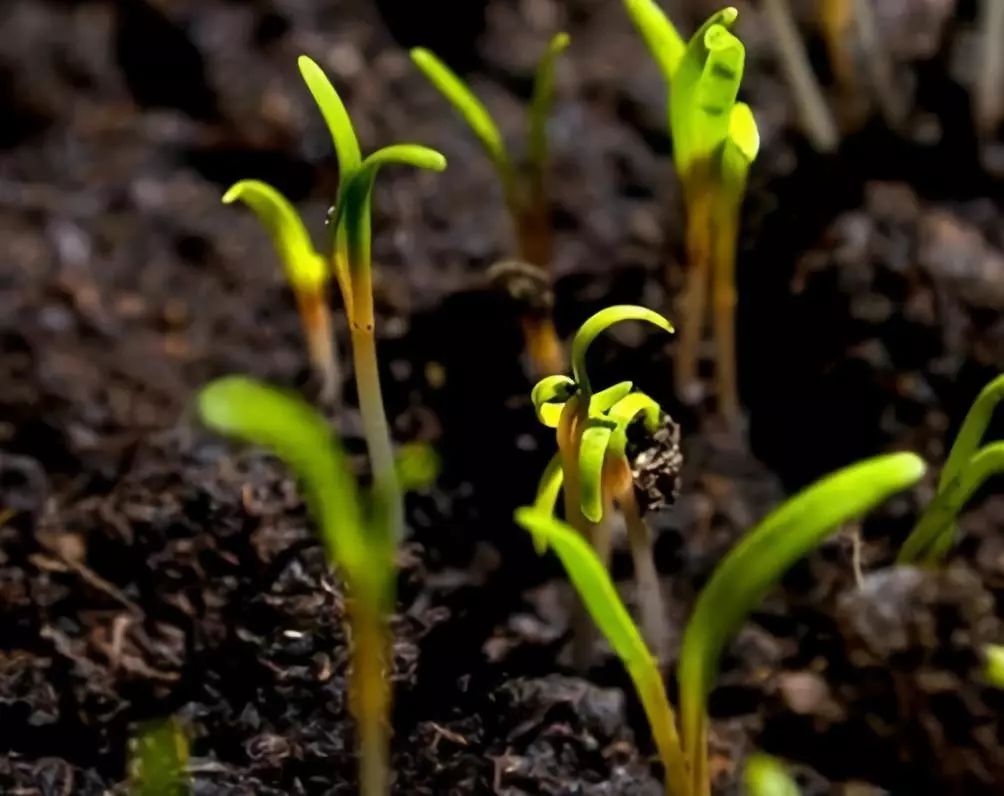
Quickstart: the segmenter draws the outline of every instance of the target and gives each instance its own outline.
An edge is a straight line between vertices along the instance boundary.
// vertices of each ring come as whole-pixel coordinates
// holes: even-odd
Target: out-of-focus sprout
[[[761,753],[750,755],[744,773],[744,782],[748,796],[799,796],[800,792],[797,784],[791,776],[782,762],[771,756]]]
[[[519,260],[539,269],[546,277],[550,268],[553,252],[547,183],[548,146],[547,121],[555,96],[555,71],[558,58],[571,42],[566,33],[559,33],[552,38],[538,65],[529,112],[529,122],[525,170],[517,167],[507,150],[496,122],[467,84],[433,53],[423,47],[411,50],[412,61],[449,102],[472,130],[495,168],[516,235]],[[549,373],[561,369],[562,351],[550,313],[536,309],[526,311],[522,320],[527,351],[537,373]]]
[[[397,482],[377,481],[370,495],[361,495],[341,446],[323,417],[301,399],[245,377],[227,377],[208,384],[199,394],[198,405],[202,420],[216,432],[269,449],[294,471],[300,481],[328,559],[344,579],[350,596],[349,621],[353,646],[350,679],[351,705],[357,726],[360,757],[360,793],[364,796],[383,796],[389,792],[388,741],[391,697],[388,677],[392,668],[391,639],[387,623],[394,604],[396,538],[393,507],[400,504],[400,495],[387,493]]]
[[[127,791],[130,796],[186,796],[190,791],[190,778],[188,774],[189,746],[187,734],[181,723],[174,718],[147,722],[140,726],[129,741],[129,777]]]
[[[1004,3],[999,0],[982,0],[980,7],[980,49],[976,81],[974,106],[978,128],[983,135],[988,137],[992,136],[1004,118]]]

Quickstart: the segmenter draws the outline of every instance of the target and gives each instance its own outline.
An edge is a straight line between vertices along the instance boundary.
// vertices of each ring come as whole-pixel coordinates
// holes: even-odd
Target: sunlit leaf
[[[319,255],[312,244],[309,234],[296,210],[284,196],[268,184],[255,180],[242,180],[231,187],[224,195],[223,202],[229,204],[239,200],[248,205],[255,213],[267,231],[283,262],[289,281],[296,291],[317,292],[324,284],[327,277],[327,266],[324,258]]]
[[[360,147],[349,115],[337,92],[321,68],[305,54],[297,60],[300,72],[324,118],[333,140],[339,167],[340,193],[359,167],[362,160]]]
[[[688,759],[695,762],[695,776],[699,782],[706,773],[699,764],[706,756],[703,746],[705,735],[705,703],[716,674],[721,654],[730,638],[739,628],[747,615],[795,561],[804,556],[844,523],[865,513],[894,493],[914,485],[925,473],[923,460],[911,453],[894,453],[859,462],[836,472],[811,485],[776,509],[742,539],[723,559],[700,594],[683,639],[678,676],[680,687],[682,734]]]
[[[555,515],[557,502],[563,484],[564,474],[561,464],[560,454],[556,454],[549,462],[540,480],[533,508],[537,511],[549,515]],[[536,552],[541,555],[547,551],[547,541],[546,536],[538,534],[530,528]]]
[[[686,49],[686,43],[666,15],[653,0],[625,0],[625,6],[635,25],[641,34],[667,81],[671,83]]]
[[[598,335],[617,323],[632,320],[644,321],[653,324],[666,331],[672,333],[674,327],[662,315],[646,308],[633,305],[615,305],[599,311],[584,322],[572,340],[571,354],[574,380],[578,383],[581,391],[587,396],[592,395],[586,367],[586,360],[589,347]]]
[[[734,105],[731,113],[728,137],[723,145],[721,170],[725,190],[730,193],[734,204],[738,207],[745,191],[749,169],[759,150],[759,132],[751,110],[745,103],[739,102]]]
[[[984,669],[984,677],[989,684],[998,689],[1004,689],[1004,646],[995,644],[991,644],[984,647],[985,664]]]
[[[941,473],[939,480],[939,488],[945,486],[956,478],[974,455],[980,444],[997,406],[1004,398],[1004,374],[1001,374],[983,388],[969,410],[957,435]]]
[[[589,402],[589,413],[594,416],[599,416],[605,413],[614,405],[623,398],[630,393],[633,387],[633,383],[629,381],[622,381],[593,394]]]
[[[610,451],[616,455],[625,456],[627,442],[627,432],[630,425],[637,417],[641,416],[648,432],[653,433],[658,429],[662,411],[657,402],[647,395],[641,392],[637,392],[626,396],[616,403],[606,415],[614,424],[614,429],[610,442]]]

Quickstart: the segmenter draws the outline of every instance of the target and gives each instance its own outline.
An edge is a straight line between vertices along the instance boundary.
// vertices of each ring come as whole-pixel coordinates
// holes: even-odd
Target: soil
[[[533,419],[517,311],[488,283],[490,265],[512,256],[513,238],[490,166],[469,134],[409,63],[404,47],[429,45],[466,75],[520,147],[535,58],[556,29],[572,33],[552,123],[555,323],[565,337],[596,308],[623,301],[668,308],[680,274],[680,213],[660,76],[620,7],[609,0],[378,0],[5,0],[0,19],[0,501],[0,647],[0,793],[95,794],[125,790],[129,740],[147,720],[175,716],[190,741],[190,778],[196,794],[352,794],[356,765],[346,695],[345,595],[327,568],[293,481],[271,457],[218,440],[194,421],[191,396],[212,377],[239,371],[315,394],[291,296],[267,239],[248,212],[219,204],[222,191],[239,177],[265,178],[290,195],[318,232],[338,179],[329,139],[294,66],[300,52],[317,57],[342,91],[365,149],[407,139],[441,148],[451,165],[443,175],[388,170],[377,185],[375,228],[381,367],[396,440],[431,442],[444,464],[435,485],[407,497],[409,540],[402,546],[395,632],[393,764],[396,794],[657,794],[663,791],[642,714],[619,665],[603,647],[585,675],[569,666],[567,586],[554,560],[538,557],[510,516],[530,499],[555,442]],[[684,407],[671,393],[671,342],[629,327],[596,344],[594,383],[632,378],[682,423],[683,478],[677,503],[652,517],[676,643],[700,586],[729,546],[786,493],[839,466],[885,449],[913,449],[937,466],[974,395],[1004,364],[1004,184],[973,133],[964,69],[976,4],[913,1],[891,41],[912,108],[905,128],[891,132],[871,114],[832,156],[816,155],[803,139],[757,9],[742,8],[749,51],[745,90],[760,119],[764,145],[747,194],[739,266],[739,385],[749,417],[748,445],[719,428],[711,397]],[[731,644],[711,704],[715,793],[735,793],[745,755],[760,748],[791,761],[807,793],[997,793],[1003,784],[1004,698],[980,682],[981,645],[1004,640],[1004,500],[998,484],[983,491],[962,518],[963,540],[941,573],[888,567],[937,475],[919,489],[891,501],[859,527],[864,579],[856,582],[851,529],[797,565]],[[365,472],[352,389],[338,425]],[[612,564],[630,599],[630,556],[619,550]],[[691,1],[678,19],[689,31],[710,5]],[[828,82],[819,35],[805,28],[810,51]]]

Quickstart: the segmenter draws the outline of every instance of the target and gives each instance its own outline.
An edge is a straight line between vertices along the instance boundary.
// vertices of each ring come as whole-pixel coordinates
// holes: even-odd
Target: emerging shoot
[[[891,495],[916,483],[924,475],[924,463],[912,453],[895,453],[863,461],[825,477],[781,505],[750,532],[724,558],[701,593],[685,632],[678,671],[680,698],[679,726],[666,696],[655,662],[620,600],[602,561],[581,535],[539,506],[518,510],[515,520],[532,534],[538,549],[553,547],[592,618],[626,667],[651,725],[653,737],[666,772],[667,796],[709,796],[711,788],[707,754],[708,721],[705,707],[725,646],[770,588],[776,584],[789,567],[846,522],[865,513]],[[783,790],[758,792],[786,794]]]
[[[519,260],[539,270],[546,278],[552,259],[552,238],[546,177],[548,156],[547,119],[554,101],[556,62],[571,41],[566,33],[558,33],[550,42],[538,65],[529,112],[527,148],[524,168],[517,167],[506,148],[498,126],[486,108],[464,81],[430,51],[418,47],[411,51],[412,60],[426,77],[450,103],[471,129],[495,168],[516,235]],[[561,368],[562,353],[550,312],[549,287],[541,287],[547,298],[537,302],[527,301],[522,322],[527,351],[536,371],[540,373],[553,372]]]
[[[396,542],[392,508],[400,502],[400,495],[386,493],[386,483],[376,482],[372,495],[361,495],[339,442],[322,416],[299,398],[244,377],[228,377],[213,382],[202,390],[197,401],[202,420],[216,432],[266,448],[285,462],[299,478],[330,564],[338,569],[351,595],[349,618],[353,643],[350,683],[352,710],[357,723],[360,760],[360,792],[365,796],[382,796],[389,792],[388,745],[390,694],[386,676],[392,667],[388,618],[394,604],[394,558]]]
[[[614,324],[629,320],[645,321],[671,333],[672,325],[659,314],[641,307],[626,305],[607,308],[591,316],[575,335],[572,345],[572,378],[557,375],[543,379],[533,389],[532,398],[541,423],[556,430],[558,452],[544,474],[536,503],[538,507],[553,512],[559,490],[563,492],[565,517],[593,547],[601,563],[606,566],[610,552],[612,515],[616,506],[624,519],[634,564],[645,636],[661,661],[667,656],[666,615],[652,553],[652,538],[635,494],[635,483],[627,454],[628,428],[638,420],[651,435],[661,426],[664,413],[655,401],[625,381],[595,393],[585,365],[589,347],[598,335]],[[590,635],[581,625],[576,628],[576,663],[582,668],[588,660]]]
[[[958,533],[956,519],[963,506],[989,478],[1004,473],[1004,440],[981,444],[997,406],[1004,398],[1004,373],[992,381],[980,392],[966,416],[950,451],[941,473],[935,494],[901,549],[898,558],[898,563],[935,565],[941,562],[955,543]]]
[[[744,782],[748,796],[799,796],[800,792],[798,786],[787,770],[783,763],[774,757],[761,753],[757,753],[750,756],[747,762],[744,774]]]
[[[678,46],[679,35],[652,0],[626,0],[627,8],[655,54],[669,84],[669,124],[673,141],[675,166],[682,182],[687,219],[686,228],[687,276],[676,314],[683,319],[676,361],[676,384],[686,397],[693,394],[697,376],[698,350],[709,310],[707,295],[711,293],[711,318],[716,349],[716,383],[720,410],[734,422],[740,413],[737,387],[734,320],[736,300],[735,267],[740,207],[745,191],[749,169],[759,150],[759,133],[749,105],[736,101],[744,69],[745,51],[743,43],[730,32],[739,13],[731,6],[715,14],[695,33],[682,50]]]

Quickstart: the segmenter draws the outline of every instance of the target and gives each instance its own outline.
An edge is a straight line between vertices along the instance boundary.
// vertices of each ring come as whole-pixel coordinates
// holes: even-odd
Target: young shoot
[[[642,307],[623,305],[603,309],[587,320],[575,335],[572,345],[572,377],[557,375],[544,378],[533,388],[532,397],[539,420],[556,431],[558,451],[545,472],[536,504],[553,512],[559,491],[563,491],[565,517],[593,547],[604,566],[610,557],[611,523],[616,506],[624,520],[635,569],[643,625],[647,639],[661,661],[667,655],[666,617],[657,572],[654,564],[651,534],[635,495],[634,481],[627,453],[628,428],[638,420],[652,434],[660,427],[664,413],[654,400],[625,381],[595,393],[586,368],[587,351],[597,336],[614,324],[630,320],[644,321],[672,333],[672,325],[657,313]],[[576,663],[583,667],[588,659],[589,633],[576,633]]]
[[[740,413],[737,387],[734,320],[736,300],[735,267],[740,208],[746,187],[748,171],[759,150],[759,132],[749,105],[736,101],[744,69],[745,50],[741,41],[731,32],[739,13],[731,6],[711,16],[681,49],[680,36],[652,0],[625,0],[628,10],[654,54],[669,84],[669,126],[673,141],[675,166],[682,182],[686,214],[687,280],[676,312],[682,320],[676,361],[676,384],[685,396],[693,395],[697,376],[698,352],[706,320],[710,313],[716,350],[716,384],[720,410],[734,422]]]
[[[701,593],[684,634],[677,676],[680,694],[679,723],[668,702],[651,652],[645,647],[598,556],[579,533],[538,506],[517,511],[516,521],[532,534],[538,549],[553,547],[593,619],[627,669],[648,718],[659,755],[666,772],[667,796],[709,796],[711,789],[707,752],[708,721],[705,706],[725,647],[754,608],[797,559],[802,558],[845,523],[865,513],[896,492],[914,485],[924,474],[924,462],[911,453],[894,453],[859,462],[821,479],[781,505],[752,530],[727,554]]]
[[[986,385],[977,397],[965,418],[942,470],[934,497],[921,515],[916,526],[902,546],[898,558],[898,563],[933,565],[940,563],[953,546],[958,535],[957,517],[962,508],[979,488],[990,478],[1004,473],[1004,441],[996,441],[983,444],[983,439],[997,406],[1004,398],[1004,373]]]
[[[538,65],[528,115],[528,132],[525,162],[518,167],[507,150],[498,126],[486,108],[464,81],[430,51],[421,47],[410,51],[413,62],[439,92],[443,95],[472,130],[494,167],[515,232],[519,260],[547,274],[552,260],[552,234],[546,176],[548,156],[547,120],[554,100],[556,62],[571,40],[565,32],[553,36]],[[537,372],[546,373],[560,369],[562,358],[561,346],[554,328],[547,299],[525,309],[522,322],[527,351]]]
[[[257,180],[242,180],[231,187],[223,196],[223,203],[230,204],[239,200],[247,204],[256,214],[266,229],[284,265],[287,278],[296,300],[312,366],[317,374],[321,384],[321,401],[327,404],[336,403],[342,382],[337,350],[333,338],[331,317],[326,294],[329,277],[329,270],[325,257],[315,249],[305,225],[291,203],[273,187]]]
[[[400,502],[400,496],[386,492],[388,483],[375,482],[373,494],[361,495],[340,444],[321,415],[299,398],[244,377],[225,377],[210,384],[199,393],[198,406],[202,420],[215,432],[266,448],[280,458],[297,475],[330,564],[337,569],[346,582],[350,596],[349,621],[353,643],[350,682],[351,707],[356,721],[360,759],[360,793],[364,796],[383,796],[389,792],[388,747],[390,692],[386,676],[392,667],[390,638],[387,621],[394,604],[396,532],[392,508]]]

